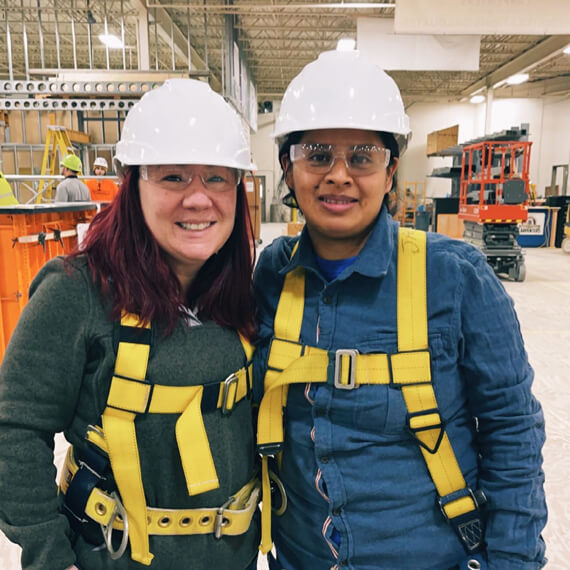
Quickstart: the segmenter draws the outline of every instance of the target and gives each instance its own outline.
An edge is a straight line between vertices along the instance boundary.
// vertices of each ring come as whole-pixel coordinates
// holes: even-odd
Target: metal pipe
[[[88,48],[89,64],[89,68],[93,70],[93,65],[92,42],[92,19],[90,10],[88,8],[87,15],[87,20],[88,42]],[[87,7],[90,5],[87,3]]]
[[[105,118],[104,111],[101,111],[101,117],[100,115],[101,122],[102,136],[102,140],[103,144],[106,144],[105,122]]]
[[[188,64],[188,71],[191,71],[191,42],[190,37],[191,39],[190,15],[190,11],[188,7],[187,10],[187,42]]]
[[[105,12],[104,19],[104,30],[105,36],[108,36],[107,14],[107,5],[106,0],[105,0],[103,4],[104,14]],[[110,62],[109,47],[106,41],[105,45],[106,61],[106,67],[108,71],[110,68]]]
[[[171,18],[170,24],[171,32],[170,36],[171,46],[170,44],[171,50],[171,60],[172,70],[175,71],[176,69],[175,53],[174,44],[174,23],[172,19]]]
[[[14,80],[13,68],[12,55],[11,36],[9,24],[8,19],[8,14],[6,9],[5,13],[6,21],[6,39],[8,55],[9,75],[10,81]]]
[[[208,56],[208,22],[207,13],[208,12],[204,11],[204,31],[205,37],[204,52],[204,56],[206,69],[208,69],[209,71]],[[206,1],[207,0],[203,0],[203,3],[205,7]]]
[[[22,14],[21,12],[22,22],[22,32],[24,52],[24,59],[25,75],[27,81],[30,78],[29,73],[28,47],[27,34],[24,9],[23,0],[21,0],[21,6]]]
[[[120,0],[121,23],[121,33],[122,49],[123,69],[126,70],[126,46],[125,37],[124,14],[124,5],[123,0]]]
[[[155,70],[159,70],[158,51],[158,38],[157,23],[156,12],[156,8],[154,8],[154,24],[155,46]]]
[[[189,6],[193,11],[206,11],[211,13],[228,14],[266,14],[273,10],[289,11],[293,10],[297,14],[298,10],[302,9],[315,10],[328,10],[332,11],[343,10],[366,10],[389,9],[395,9],[397,3],[393,2],[359,3],[343,2],[329,3],[325,2],[321,3],[295,4],[297,3],[285,4],[274,4],[270,3],[262,4],[233,4],[227,5],[219,4],[189,5],[186,3],[158,3],[146,2],[146,8],[159,8],[181,9]]]
[[[40,0],[37,0],[37,9],[38,27],[38,31],[40,48],[40,52],[41,68],[45,68],[44,44],[44,40],[42,26],[41,17]]]
[[[60,70],[61,68],[60,45],[58,17],[57,0],[54,0],[54,7],[55,29],[56,48],[57,54],[57,65]]]
[[[74,6],[75,2],[72,3],[71,21],[72,43],[73,45],[72,50],[73,48],[73,53],[74,69],[77,69],[77,54],[76,43],[75,24],[73,14]]]

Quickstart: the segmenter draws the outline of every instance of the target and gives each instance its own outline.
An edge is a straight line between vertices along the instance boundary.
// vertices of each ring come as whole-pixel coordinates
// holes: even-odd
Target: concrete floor
[[[544,468],[546,475],[546,487],[549,510],[549,521],[544,533],[549,561],[547,568],[551,570],[565,570],[569,567],[570,553],[569,529],[570,525],[570,485],[566,482],[570,469],[570,390],[568,385],[570,377],[570,256],[559,249],[530,249],[526,250],[527,277],[524,283],[504,282],[504,286],[515,302],[529,357],[536,373],[534,392],[543,405],[546,417],[547,441],[544,451]],[[11,544],[0,533],[0,568],[4,570],[19,570],[19,548]],[[263,224],[261,249],[284,232],[285,224]],[[58,437],[56,441],[56,465],[61,464],[65,445],[63,438]],[[260,559],[258,570],[267,570],[267,563]]]

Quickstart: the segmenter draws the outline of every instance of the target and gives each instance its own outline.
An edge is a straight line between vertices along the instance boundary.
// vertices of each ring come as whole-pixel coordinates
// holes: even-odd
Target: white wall
[[[258,128],[257,133],[251,135],[251,142],[253,159],[257,166],[256,174],[266,177],[266,182],[265,219],[270,220],[270,206],[275,192],[281,176],[281,171],[279,167],[277,153],[277,147],[270,135],[273,131],[276,116],[275,113],[258,114]]]
[[[536,184],[537,195],[544,196],[544,188],[550,184],[552,164],[568,164],[570,159],[570,98],[547,98],[543,99],[494,99],[491,111],[491,133],[528,123],[530,131],[529,139],[533,142],[531,151],[530,174],[531,182]],[[413,133],[410,145],[400,164],[399,181],[401,185],[406,181],[427,181],[427,196],[446,196],[451,190],[451,183],[449,179],[431,178],[427,176],[435,168],[451,165],[451,158],[426,157],[427,134],[459,123],[458,143],[484,136],[486,103],[475,105],[468,103],[415,103],[407,108]],[[259,131],[252,136],[252,151],[260,173],[267,175],[267,209],[271,201],[272,193],[278,184],[281,174],[277,159],[276,146],[270,137],[276,113],[259,115]]]
[[[550,186],[552,166],[556,164],[570,164],[570,97],[564,99],[556,98],[545,99],[543,106],[543,133],[540,153],[538,157],[538,171],[537,194],[543,195],[545,186]],[[561,187],[562,181],[562,174],[559,169],[556,183]],[[566,192],[570,193],[570,186]]]

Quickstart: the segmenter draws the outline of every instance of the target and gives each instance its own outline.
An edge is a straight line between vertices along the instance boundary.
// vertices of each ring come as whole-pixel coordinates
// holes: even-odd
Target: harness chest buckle
[[[355,349],[338,349],[335,353],[334,387],[339,389],[346,390],[351,390],[359,387],[356,382],[356,357],[359,353],[359,351]],[[348,381],[348,383],[343,383],[341,378],[342,366],[342,357],[347,355],[350,359]]]
[[[234,407],[237,397],[237,393],[239,378],[235,373],[232,373],[224,380],[223,385],[222,405],[221,408],[222,414],[226,415],[230,413]],[[229,394],[230,396],[231,388],[235,384],[233,396],[230,400]]]

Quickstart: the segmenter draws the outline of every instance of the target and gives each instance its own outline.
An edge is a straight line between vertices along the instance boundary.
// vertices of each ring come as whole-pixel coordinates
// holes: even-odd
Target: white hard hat
[[[117,143],[114,161],[119,163],[119,172],[122,165],[193,164],[215,165],[247,170],[255,168],[251,161],[248,137],[240,117],[221,96],[214,92],[206,82],[189,79],[169,79],[161,86],[147,93],[130,110],[123,127],[120,141]]]
[[[97,157],[94,162],[93,165],[93,167],[98,167],[96,166],[102,167],[106,170],[108,170],[108,164],[105,158],[101,157]]]
[[[401,144],[405,143],[410,132],[409,122],[398,87],[392,78],[357,50],[351,51],[332,51],[321,53],[318,59],[308,64],[290,83],[283,98],[273,137],[282,140],[285,135],[298,131],[338,128],[348,128],[388,132],[394,134]]]

